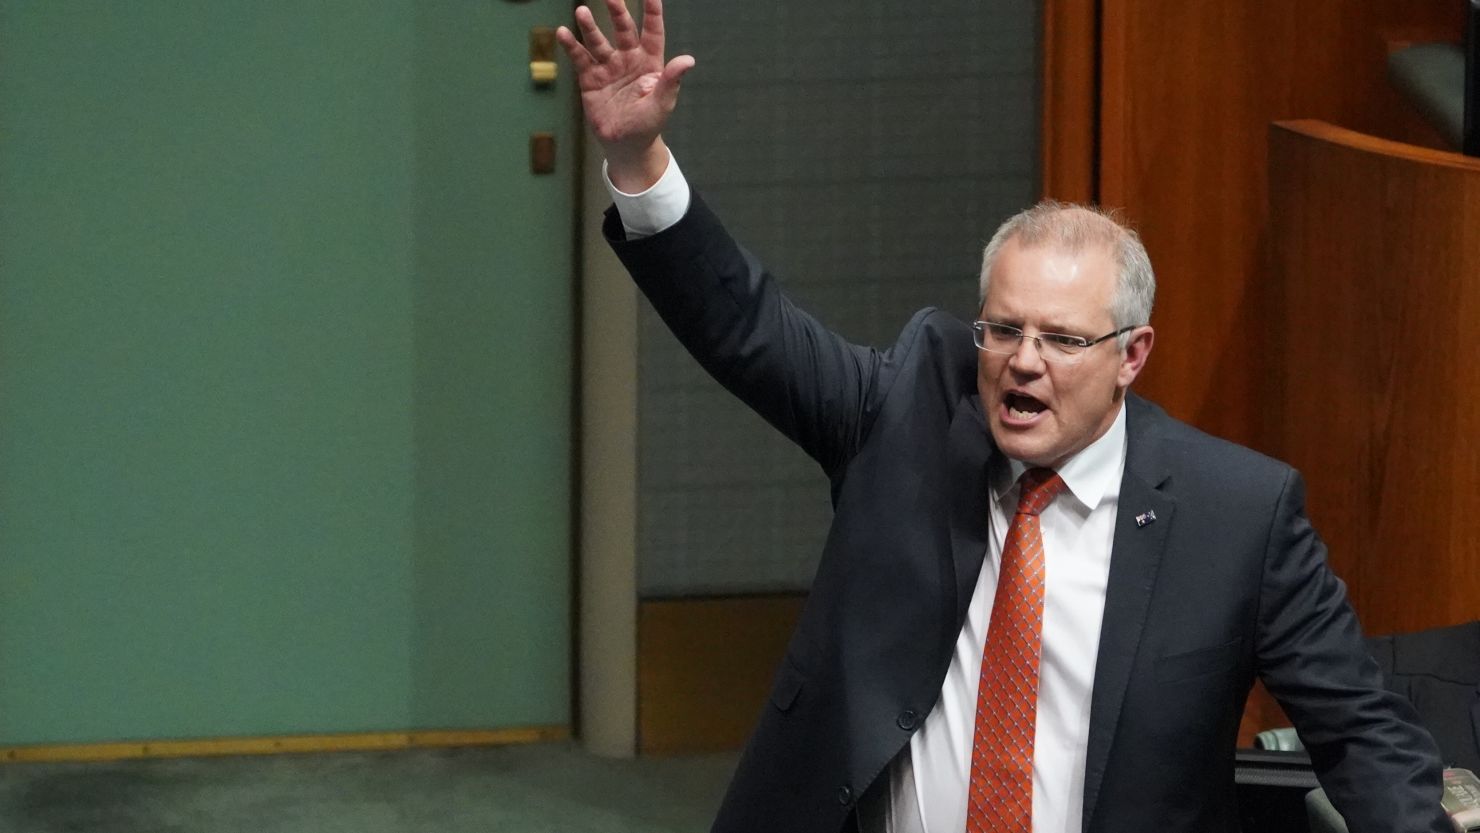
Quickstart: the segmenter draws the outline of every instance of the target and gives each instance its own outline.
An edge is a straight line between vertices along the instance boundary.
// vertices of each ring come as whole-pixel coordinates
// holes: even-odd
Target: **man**
[[[581,41],[563,27],[557,35],[577,69],[587,121],[605,150],[617,214],[608,214],[606,232],[618,254],[669,327],[711,374],[816,459],[832,479],[835,519],[800,622],[715,824],[719,831],[984,831],[1199,831],[1236,829],[1232,754],[1242,707],[1256,673],[1280,700],[1304,737],[1324,786],[1355,831],[1443,830],[1436,751],[1406,705],[1384,692],[1340,583],[1326,567],[1323,547],[1303,515],[1303,486],[1288,466],[1197,432],[1128,392],[1153,348],[1151,266],[1136,236],[1097,211],[1049,204],[1020,214],[1001,228],[984,253],[980,320],[969,326],[933,309],[917,313],[888,351],[850,345],[794,306],[685,183],[660,136],[692,57],[664,61],[661,0],[647,0],[641,31],[618,0],[607,0],[614,26],[608,42],[585,7],[577,10]]]

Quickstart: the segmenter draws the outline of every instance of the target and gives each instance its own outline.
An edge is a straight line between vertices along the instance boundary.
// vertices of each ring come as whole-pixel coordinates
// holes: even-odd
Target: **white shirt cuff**
[[[690,188],[670,151],[669,163],[660,178],[646,190],[637,194],[628,194],[618,190],[613,184],[607,172],[607,163],[603,161],[603,179],[616,207],[624,228],[630,240],[654,235],[674,225],[686,214],[690,200]]]

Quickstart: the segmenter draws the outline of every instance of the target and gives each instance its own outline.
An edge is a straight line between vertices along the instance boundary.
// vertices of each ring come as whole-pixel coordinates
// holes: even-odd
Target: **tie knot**
[[[1055,497],[1066,488],[1066,484],[1056,472],[1045,468],[1032,468],[1024,472],[1019,481],[1021,488],[1017,510],[1021,514],[1037,515],[1052,502]]]

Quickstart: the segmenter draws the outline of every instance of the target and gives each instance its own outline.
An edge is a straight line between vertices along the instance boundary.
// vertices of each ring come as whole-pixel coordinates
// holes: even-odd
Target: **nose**
[[[1009,358],[1009,366],[1016,372],[1027,375],[1036,375],[1044,372],[1045,364],[1037,338],[1030,336],[1024,335],[1019,342],[1017,349]]]

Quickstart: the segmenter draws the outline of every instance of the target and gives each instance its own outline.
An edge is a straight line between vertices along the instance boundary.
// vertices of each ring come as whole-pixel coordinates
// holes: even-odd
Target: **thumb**
[[[655,92],[666,107],[672,107],[676,104],[676,100],[682,76],[692,69],[696,62],[692,56],[686,55],[680,55],[669,61],[663,69],[659,77]]]

